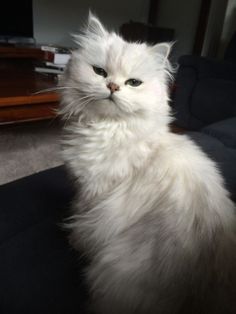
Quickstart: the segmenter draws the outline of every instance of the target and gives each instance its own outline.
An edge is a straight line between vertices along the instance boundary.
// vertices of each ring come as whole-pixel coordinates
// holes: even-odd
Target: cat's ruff
[[[114,33],[108,33],[98,19],[90,14],[87,28],[76,39],[80,47],[73,55],[61,83],[66,87],[62,96],[61,113],[67,119],[63,144],[63,156],[79,188],[73,204],[73,214],[70,225],[71,231],[71,241],[76,249],[83,248],[90,261],[87,271],[87,277],[96,311],[103,314],[142,314],[210,313],[233,314],[235,309],[233,290],[235,282],[235,207],[230,199],[216,165],[186,136],[169,133],[168,125],[171,121],[168,103],[167,83],[171,67],[167,59],[170,48],[170,44],[160,44],[150,47],[145,44],[127,43]]]

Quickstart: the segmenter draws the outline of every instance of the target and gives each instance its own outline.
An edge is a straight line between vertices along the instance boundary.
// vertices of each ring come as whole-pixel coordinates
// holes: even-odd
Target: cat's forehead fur
[[[81,48],[79,52],[80,57],[84,57],[89,64],[103,68],[112,75],[117,74],[117,70],[122,76],[127,76],[131,75],[136,76],[142,75],[147,76],[163,68],[163,57],[162,52],[157,51],[144,43],[131,43],[127,42],[114,32],[108,32],[96,17],[90,14],[87,28],[81,35],[77,36],[77,41]],[[168,50],[170,48],[166,46]]]
[[[153,69],[154,65],[152,58],[148,57],[148,47],[144,44],[127,43],[121,38],[115,34],[108,34],[106,38],[101,38],[100,40],[96,41],[90,43],[89,47],[85,48],[83,53],[86,54],[86,57],[89,63],[105,69],[107,71],[112,74],[115,74],[118,69],[124,76],[125,76],[138,71],[142,71],[143,68],[147,69],[148,65]]]

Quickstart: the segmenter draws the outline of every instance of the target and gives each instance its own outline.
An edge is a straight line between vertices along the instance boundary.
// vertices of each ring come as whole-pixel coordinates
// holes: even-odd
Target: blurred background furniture
[[[224,55],[224,59],[227,61],[232,62],[236,64],[236,32],[235,32],[232,37],[227,47]]]
[[[0,124],[3,124],[17,122],[47,119],[55,117],[55,109],[58,108],[59,98],[58,94],[52,91],[47,93],[41,91],[56,87],[57,81],[53,76],[37,73],[34,70],[35,61],[42,56],[42,51],[40,49],[26,48],[0,47]]]
[[[158,0],[149,0],[149,6],[147,19],[147,23],[143,23],[135,21],[130,20],[129,22],[122,24],[119,30],[122,37],[128,41],[135,42],[148,42],[149,44],[153,44],[161,42],[172,42],[175,38],[175,32],[173,28],[163,27],[157,27],[157,21],[158,17],[157,17],[160,1]]]

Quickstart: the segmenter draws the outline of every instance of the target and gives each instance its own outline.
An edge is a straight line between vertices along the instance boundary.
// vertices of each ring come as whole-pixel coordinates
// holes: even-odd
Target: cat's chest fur
[[[138,169],[144,165],[153,148],[153,143],[139,134],[137,130],[134,130],[123,123],[109,123],[90,124],[87,128],[75,126],[70,128],[70,140],[67,139],[64,148],[64,156],[76,177],[80,179],[84,186],[83,187],[86,191],[88,197],[93,197],[105,192],[130,176]]]
[[[221,220],[221,224],[228,224],[229,217],[224,215],[224,206],[232,207],[226,193],[221,186],[221,180],[216,171],[213,163],[205,157],[195,145],[185,137],[163,132],[151,132],[142,133],[136,128],[129,128],[123,124],[113,124],[103,123],[92,125],[86,128],[75,126],[70,128],[70,134],[65,143],[64,150],[64,157],[75,176],[81,184],[81,192],[75,202],[74,212],[77,218],[73,230],[73,237],[76,248],[82,238],[86,246],[98,250],[106,243],[115,243],[121,233],[125,230],[130,230],[142,218],[154,211],[157,218],[162,216],[162,227],[172,230],[178,229],[184,243],[186,237],[185,232],[190,229],[189,224],[197,218],[205,222],[202,226],[203,230],[209,230]],[[192,245],[193,238],[188,245]],[[229,210],[229,216],[233,214]],[[143,225],[145,231],[146,225]]]

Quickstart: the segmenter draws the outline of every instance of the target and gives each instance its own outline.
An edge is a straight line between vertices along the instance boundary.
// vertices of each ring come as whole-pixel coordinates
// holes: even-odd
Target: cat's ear
[[[89,12],[87,28],[87,32],[94,35],[101,37],[103,37],[107,35],[107,31],[106,30],[102,24],[96,16],[90,11]]]
[[[102,24],[96,16],[90,11],[89,12],[88,21],[85,26],[81,28],[80,34],[71,34],[72,37],[74,41],[79,47],[83,47],[84,46],[88,43],[90,39],[94,39],[97,40],[99,36],[100,37],[105,37],[108,33]]]
[[[171,50],[173,44],[171,43],[159,43],[155,45],[150,49],[154,52],[152,53],[154,53],[160,57],[163,61],[166,61],[167,60]]]

